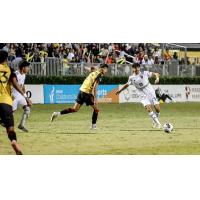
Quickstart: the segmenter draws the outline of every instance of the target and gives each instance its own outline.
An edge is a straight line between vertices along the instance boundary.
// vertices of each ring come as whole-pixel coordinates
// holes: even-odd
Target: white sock
[[[20,124],[20,125],[24,127],[25,124],[27,119],[28,119],[28,114],[24,113],[23,112],[22,118]]]
[[[149,113],[149,115],[155,123],[156,123],[160,125],[161,125],[158,119],[158,118],[154,112],[153,111]]]
[[[155,113],[157,117],[158,119],[160,115],[160,112],[158,113],[159,112],[155,112]]]

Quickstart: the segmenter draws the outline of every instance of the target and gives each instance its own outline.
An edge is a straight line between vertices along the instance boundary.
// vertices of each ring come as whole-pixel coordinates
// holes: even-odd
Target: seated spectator
[[[10,44],[7,43],[2,49],[4,51],[8,52],[9,50]]]
[[[153,52],[152,55],[154,60],[157,56],[157,60],[159,60],[161,57],[161,53],[158,48],[159,47],[155,47]]]
[[[136,53],[134,56],[133,62],[136,63],[140,63],[139,58],[139,53]]]
[[[100,55],[104,57],[106,57],[109,52],[108,50],[108,46],[105,44],[104,44],[100,51]]]
[[[144,57],[145,53],[142,47],[139,47],[139,60],[141,64],[142,62],[142,61]]]
[[[101,63],[101,60],[99,55],[95,56],[94,55],[93,62],[94,63]]]
[[[145,65],[152,66],[154,64],[154,60],[150,57],[147,56],[149,55],[144,55],[144,57],[142,61],[142,65],[144,65],[147,66]]]
[[[12,62],[15,58],[16,56],[15,48],[13,44],[11,44],[9,50],[8,51],[9,57],[8,55],[8,60]]]
[[[169,49],[167,47],[163,55],[164,61],[171,61],[172,57],[170,54]]]
[[[105,63],[110,64],[112,64],[114,62],[113,57],[110,53],[109,56],[106,58]]]
[[[54,48],[53,51],[52,55],[54,56],[52,57],[59,58],[60,58],[59,48]]]
[[[112,54],[114,53],[115,49],[115,47],[113,43],[110,43],[108,49],[109,53]]]

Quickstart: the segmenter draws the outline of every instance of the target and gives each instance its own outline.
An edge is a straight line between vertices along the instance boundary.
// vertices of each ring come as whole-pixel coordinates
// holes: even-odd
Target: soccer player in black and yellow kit
[[[88,76],[84,81],[80,88],[80,90],[76,100],[76,102],[73,108],[68,108],[63,110],[59,112],[54,112],[51,117],[51,122],[52,122],[59,116],[64,114],[73,113],[79,111],[80,108],[85,102],[87,107],[89,105],[93,108],[92,123],[91,129],[96,129],[96,124],[99,110],[98,107],[97,96],[96,98],[97,89],[98,85],[101,80],[102,76],[107,73],[108,67],[108,65],[106,64],[102,64],[98,70],[91,72]]]
[[[7,62],[8,54],[6,51],[0,50],[0,118],[1,122],[6,129],[8,136],[9,139],[14,150],[17,155],[22,155],[22,152],[18,143],[17,142],[17,138],[16,134],[14,130],[14,120],[12,106],[13,100],[12,102],[11,92],[11,88],[12,86],[23,95],[26,99],[28,105],[31,105],[31,103],[22,90],[19,84],[18,84],[16,76],[13,69],[8,66]]]

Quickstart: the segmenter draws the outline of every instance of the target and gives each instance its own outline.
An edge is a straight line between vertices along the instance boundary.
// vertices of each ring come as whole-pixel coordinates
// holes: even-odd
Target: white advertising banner
[[[29,98],[30,96],[31,101],[35,104],[44,104],[44,98],[43,85],[25,85],[26,91]]]
[[[171,97],[177,102],[184,102],[188,101],[195,102],[200,102],[200,85],[153,85],[153,88],[156,89],[159,87],[160,88],[162,92],[167,94]],[[137,90],[133,85],[130,85],[129,87],[120,93],[119,97],[119,101],[120,103],[133,102],[140,102],[140,99],[138,95]],[[122,85],[118,86],[121,88]]]

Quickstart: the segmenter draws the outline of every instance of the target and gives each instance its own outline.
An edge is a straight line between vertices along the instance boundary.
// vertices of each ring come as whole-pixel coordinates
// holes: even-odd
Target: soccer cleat
[[[154,128],[156,128],[156,123],[154,121],[152,124],[153,129]]]
[[[97,128],[96,124],[91,124],[93,125],[89,128],[92,130],[96,130]]]
[[[160,124],[156,124],[155,128],[160,129],[162,128],[162,125]]]
[[[52,122],[59,116],[58,112],[54,112],[51,117],[50,123],[51,122]]]
[[[22,155],[24,154],[20,151],[16,152],[16,155]]]
[[[28,131],[24,126],[20,125],[19,124],[18,129],[19,129],[23,131],[24,132],[28,132]]]
[[[154,128],[161,129],[162,127],[162,125],[160,124],[156,124],[158,123],[153,122],[152,127]]]

